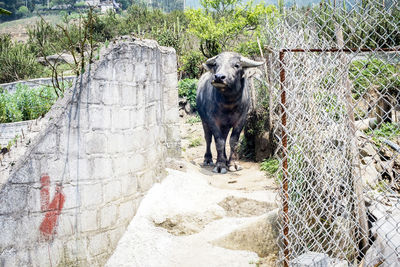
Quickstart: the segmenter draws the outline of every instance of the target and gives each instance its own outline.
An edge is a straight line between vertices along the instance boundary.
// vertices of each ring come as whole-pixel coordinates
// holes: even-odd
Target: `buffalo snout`
[[[223,82],[225,80],[226,76],[223,74],[217,73],[219,74],[215,74],[214,77],[214,81],[217,82]]]

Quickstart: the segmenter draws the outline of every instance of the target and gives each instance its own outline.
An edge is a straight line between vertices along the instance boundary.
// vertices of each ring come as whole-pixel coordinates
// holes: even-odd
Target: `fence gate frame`
[[[286,79],[285,58],[285,53],[305,53],[309,52],[316,53],[351,53],[370,52],[374,53],[379,52],[400,52],[400,47],[390,48],[338,48],[333,48],[324,49],[312,48],[308,49],[298,48],[284,48],[279,50],[279,62],[280,94],[281,116],[280,118],[282,127],[281,129],[282,151],[282,185],[283,197],[282,201],[283,221],[284,224],[283,231],[284,240],[283,238],[284,255],[285,259],[283,263],[284,267],[289,267],[290,260],[289,257],[290,252],[289,247],[289,192],[288,169],[287,146],[287,137],[288,133],[286,129],[287,116],[286,111],[286,100],[287,100],[285,84]],[[362,193],[362,185],[359,183],[355,183],[355,192],[358,198],[358,210],[360,222],[361,233],[368,233],[368,226],[366,218],[366,211],[364,199]],[[368,238],[364,234],[361,241],[363,245],[362,254],[368,249]],[[274,52],[273,48],[265,46],[264,49],[266,55],[265,60],[268,61],[269,57],[268,53]],[[353,134],[355,134],[354,123],[354,117],[352,114],[349,118]],[[348,113],[353,112],[353,111],[348,104]],[[348,95],[349,91],[345,93]]]

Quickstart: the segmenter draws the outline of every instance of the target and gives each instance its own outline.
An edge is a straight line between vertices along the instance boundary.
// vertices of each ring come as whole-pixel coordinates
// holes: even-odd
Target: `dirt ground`
[[[40,17],[36,16],[28,18],[27,18],[0,23],[0,34],[10,34],[13,40],[19,42],[25,42],[29,39],[27,28],[29,26],[33,26],[36,22],[40,20]],[[60,17],[62,16],[54,15],[50,15],[42,17],[46,20],[46,21],[52,24],[60,23],[62,18]]]
[[[207,181],[211,186],[222,189],[235,190],[246,192],[260,191],[265,190],[267,195],[270,191],[277,192],[277,187],[272,176],[268,176],[265,172],[260,171],[260,163],[242,160],[239,161],[243,169],[237,172],[229,172],[225,174],[218,174],[212,172],[213,167],[209,166],[202,166],[206,143],[205,143],[203,130],[201,122],[189,123],[194,120],[194,116],[186,116],[180,120],[182,143],[182,154],[185,161],[189,162],[203,174],[207,177]],[[260,262],[254,263],[258,266],[270,267],[275,265],[276,259],[276,255],[270,255],[265,258],[260,258]],[[217,153],[216,152],[214,140],[213,139],[211,146],[214,164],[215,162]],[[230,149],[227,143],[227,155],[229,155]]]
[[[241,160],[239,161],[243,169],[237,172],[229,172],[226,174],[222,174],[212,173],[212,166],[202,166],[206,146],[201,122],[191,123],[187,122],[193,120],[194,116],[185,116],[181,121],[182,152],[184,159],[197,167],[201,173],[207,175],[209,184],[222,189],[231,189],[251,191],[266,190],[273,190],[277,189],[273,177],[268,177],[265,172],[260,171],[260,164],[255,162]],[[214,140],[211,145],[214,164],[217,156]],[[227,143],[227,155],[229,155],[230,149],[229,145]]]

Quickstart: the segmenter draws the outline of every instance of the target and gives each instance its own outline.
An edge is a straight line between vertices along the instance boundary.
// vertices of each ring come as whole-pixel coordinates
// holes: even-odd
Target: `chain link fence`
[[[268,40],[267,55],[268,82],[271,94],[270,108],[278,144],[276,154],[281,166],[276,178],[280,185],[281,220],[279,265],[288,266],[400,266],[400,62],[400,0],[336,1],[322,2],[306,8],[281,8],[280,15],[271,20],[264,37]]]

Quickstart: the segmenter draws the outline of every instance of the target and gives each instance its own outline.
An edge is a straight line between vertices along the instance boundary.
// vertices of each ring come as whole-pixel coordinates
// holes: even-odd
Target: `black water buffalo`
[[[198,111],[202,121],[206,143],[206,152],[204,158],[204,165],[213,165],[212,156],[210,148],[213,135],[216,144],[217,156],[217,161],[213,172],[223,173],[227,173],[227,168],[231,171],[239,171],[241,168],[237,162],[238,156],[236,150],[240,133],[243,129],[250,105],[250,96],[248,82],[245,76],[245,69],[260,66],[264,62],[257,62],[244,57],[239,54],[230,52],[225,52],[207,60],[204,66],[208,71],[200,78],[198,85],[196,102]],[[228,161],[227,158],[225,148],[226,139],[231,128],[233,128],[230,139],[231,154]]]

